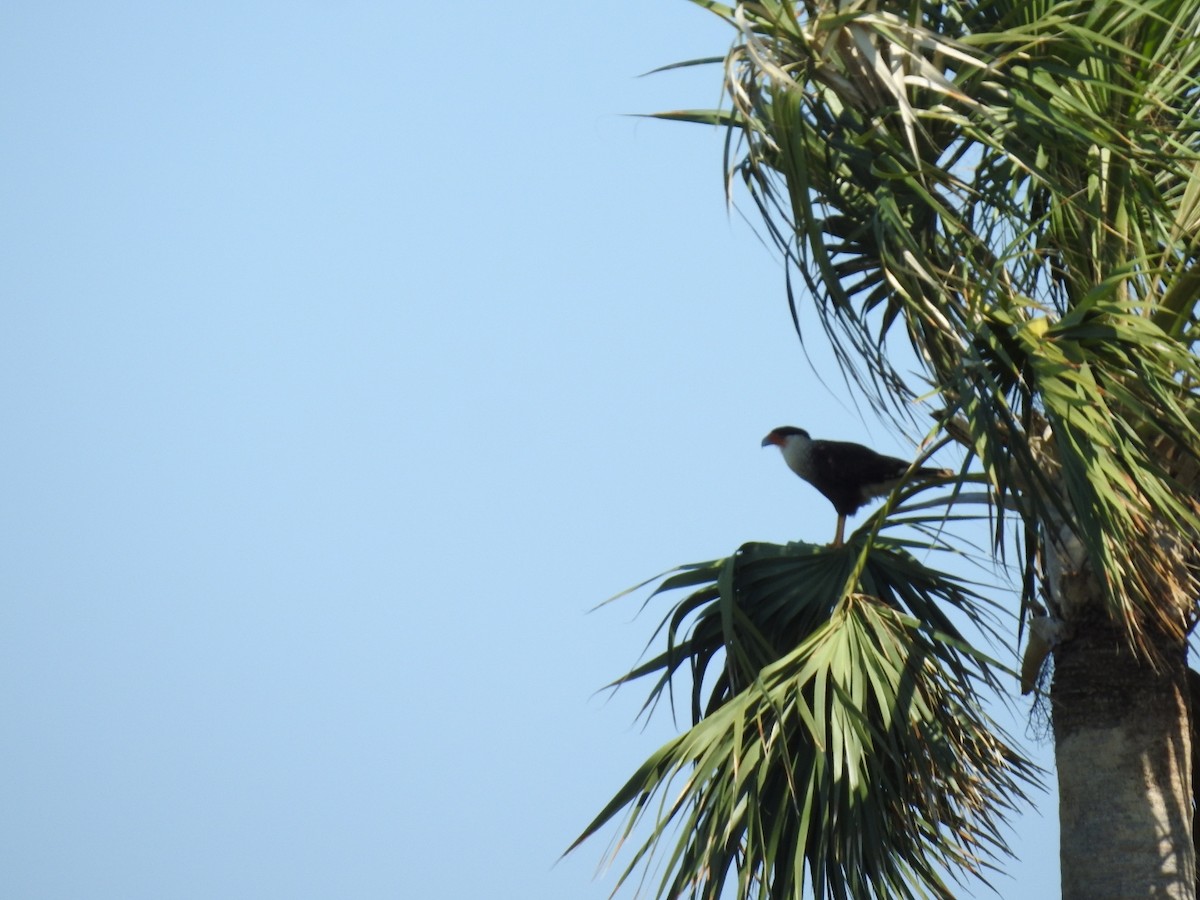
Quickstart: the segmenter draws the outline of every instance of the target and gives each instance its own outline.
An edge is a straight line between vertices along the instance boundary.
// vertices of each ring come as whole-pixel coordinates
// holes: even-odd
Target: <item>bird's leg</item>
[[[837,529],[835,538],[832,544],[833,547],[839,547],[843,545],[844,541],[844,529],[846,518],[846,516],[839,513],[837,523]]]

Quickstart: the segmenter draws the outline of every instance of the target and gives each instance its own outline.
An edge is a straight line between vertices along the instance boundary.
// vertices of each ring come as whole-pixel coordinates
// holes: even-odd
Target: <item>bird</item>
[[[911,464],[899,458],[883,455],[857,443],[814,439],[803,429],[791,426],[782,426],[772,430],[762,441],[762,446],[777,445],[787,465],[793,472],[813,486],[832,503],[838,515],[837,530],[832,546],[837,547],[843,545],[845,520],[873,498],[886,495],[907,476],[921,478],[953,477],[952,470],[926,467],[911,468]]]

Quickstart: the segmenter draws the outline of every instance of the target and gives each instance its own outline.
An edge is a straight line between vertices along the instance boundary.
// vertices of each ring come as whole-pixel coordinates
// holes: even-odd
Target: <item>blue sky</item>
[[[10,3],[0,14],[0,224],[2,483],[0,502],[0,896],[19,898],[602,898],[613,876],[592,877],[604,842],[555,860],[639,762],[672,733],[669,720],[634,725],[639,695],[595,692],[635,662],[656,619],[629,603],[586,613],[607,596],[674,565],[726,555],[746,540],[829,539],[834,513],[758,442],[785,422],[906,455],[912,448],[858,412],[836,376],[822,386],[792,333],[778,262],[723,200],[720,133],[623,115],[719,101],[715,69],[636,77],[667,62],[722,53],[730,39],[723,23],[682,0],[551,5],[521,17],[513,6],[472,1],[441,6],[304,0],[286,3]],[[995,883],[1002,899],[1057,893],[1053,797],[1016,825],[1021,862]]]

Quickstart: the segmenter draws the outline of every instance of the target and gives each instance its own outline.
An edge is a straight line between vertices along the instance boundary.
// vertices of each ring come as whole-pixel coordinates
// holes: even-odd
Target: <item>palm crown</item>
[[[686,773],[685,791],[658,811],[653,833],[628,869],[651,854],[670,821],[686,824],[661,885],[663,896],[715,897],[733,876],[740,896],[800,897],[807,870],[818,895],[910,896],[919,888],[949,897],[941,871],[979,871],[988,850],[1004,848],[997,821],[1034,774],[980,709],[976,689],[994,684],[994,664],[940,612],[949,605],[986,627],[986,606],[962,583],[917,563],[908,551],[945,548],[944,526],[962,516],[969,481],[983,482],[998,553],[1014,538],[1022,588],[1021,623],[1035,612],[1059,622],[1105,621],[1156,666],[1174,659],[1194,621],[1200,508],[1195,500],[1200,472],[1196,301],[1200,288],[1200,0],[1002,0],[987,2],[766,1],[733,5],[693,0],[730,22],[737,37],[722,62],[729,109],[665,112],[663,118],[724,125],[730,192],[740,181],[789,266],[788,296],[797,329],[799,302],[811,303],[844,369],[879,411],[937,445],[956,441],[978,471],[937,501],[919,500],[920,485],[902,484],[841,552],[747,545],[727,559],[680,570],[657,589],[692,589],[664,619],[668,648],[620,681],[651,675],[655,700],[680,670],[692,671],[693,729],[649,759],[584,835],[628,808],[630,827],[646,812],[649,798]],[[896,343],[910,347],[923,369],[915,379],[892,364]],[[917,528],[922,540],[888,538],[900,522]],[[716,659],[721,670],[707,699],[700,688]],[[913,412],[920,398],[934,417],[919,426]],[[939,764],[920,765],[932,746]]]

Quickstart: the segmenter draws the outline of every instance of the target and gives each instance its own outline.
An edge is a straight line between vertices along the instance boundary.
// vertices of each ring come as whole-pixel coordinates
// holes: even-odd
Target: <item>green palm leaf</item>
[[[772,236],[804,284],[843,367],[878,407],[905,423],[928,383],[936,386],[942,422],[980,459],[1000,502],[994,542],[1003,542],[1008,512],[1016,511],[1028,532],[1019,545],[1027,573],[1083,560],[1109,615],[1148,653],[1155,633],[1181,635],[1191,625],[1198,584],[1167,535],[1200,536],[1193,473],[1200,447],[1193,408],[1200,378],[1193,352],[1200,278],[1200,5],[1182,0],[1123,0],[930,4],[777,0],[711,8],[736,28],[736,41],[724,60],[730,177],[740,177]],[[893,365],[895,342],[908,344],[927,368],[918,387]],[[801,322],[788,282],[794,320]],[[1027,606],[1037,585],[1028,579]]]
[[[614,847],[647,830],[617,883],[658,872],[657,896],[718,898],[731,880],[739,897],[862,896],[953,896],[946,874],[984,876],[989,858],[1005,852],[1001,818],[1037,775],[982,710],[978,690],[995,686],[998,665],[960,633],[955,618],[989,629],[992,606],[967,584],[927,568],[896,541],[871,534],[894,526],[884,510],[839,549],[802,544],[746,544],[729,558],[686,567],[662,581],[651,597],[679,590],[689,591],[666,615],[659,630],[667,646],[614,684],[651,679],[646,709],[653,708],[680,675],[689,679],[692,727],[651,756],[574,843],[623,818]],[[945,508],[918,501],[912,486],[898,492],[892,515],[927,525],[946,518]]]

